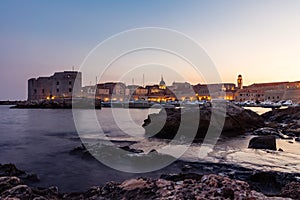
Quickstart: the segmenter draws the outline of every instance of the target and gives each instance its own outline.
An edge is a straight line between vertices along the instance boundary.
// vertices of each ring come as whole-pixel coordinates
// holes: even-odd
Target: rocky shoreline
[[[155,177],[142,176],[116,182],[107,182],[106,184],[92,187],[85,191],[72,192],[68,193],[60,192],[58,187],[54,186],[46,188],[35,187],[31,187],[31,183],[39,181],[38,175],[30,174],[16,168],[13,164],[8,164],[0,165],[0,199],[19,199],[23,200],[32,199],[38,200],[47,199],[70,199],[77,200],[86,199],[90,200],[99,199],[245,199],[249,200],[260,199],[300,199],[300,173],[289,173],[270,171],[255,170],[231,164],[213,163],[189,162],[178,160],[168,166],[168,170],[162,170],[159,176]],[[242,135],[247,133],[254,136],[249,142],[249,148],[262,149],[266,149],[266,151],[285,151],[276,147],[276,138],[287,140],[290,142],[297,142],[300,136],[300,108],[277,109],[264,114],[260,116],[253,112],[233,105],[228,104],[225,122],[225,130],[227,131],[222,132],[222,136]],[[171,109],[167,110],[167,123],[160,132],[152,137],[171,139],[174,137],[174,132],[180,121],[178,114],[178,110]],[[204,123],[200,125],[195,142],[200,141],[203,136],[203,131],[208,129],[206,120],[211,116],[210,107],[204,107],[200,114]],[[70,151],[70,156],[78,156],[89,161],[96,161],[83,145]],[[162,113],[150,115],[145,121],[144,126],[147,134],[147,126],[155,125],[161,118]],[[129,153],[140,154],[145,153],[141,150],[132,148],[130,145],[126,146],[120,148]]]
[[[67,199],[78,200],[85,199],[89,200],[104,199],[250,199],[300,199],[300,174],[291,174],[275,172],[268,172],[256,171],[232,165],[232,166],[220,164],[198,163],[193,163],[177,161],[176,165],[181,166],[181,172],[174,174],[163,174],[157,178],[140,177],[129,179],[119,183],[113,182],[109,182],[101,186],[95,186],[83,192],[61,193],[55,185],[48,188],[30,187],[24,178],[25,172],[18,169],[12,164],[0,165],[0,199],[19,199],[24,200],[31,199],[40,200],[49,199],[58,200]]]

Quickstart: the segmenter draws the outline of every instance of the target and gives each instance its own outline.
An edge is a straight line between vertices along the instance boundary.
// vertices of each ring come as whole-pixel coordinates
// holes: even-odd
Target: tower
[[[243,89],[243,84],[242,75],[238,75],[237,84],[238,89]]]
[[[161,74],[161,80],[159,84],[159,88],[162,89],[166,89],[166,84],[164,80],[163,81],[163,77]]]

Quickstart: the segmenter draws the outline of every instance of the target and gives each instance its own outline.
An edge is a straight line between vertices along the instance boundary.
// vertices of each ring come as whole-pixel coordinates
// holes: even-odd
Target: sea
[[[100,162],[91,161],[80,156],[70,154],[71,150],[81,145],[81,140],[93,140],[102,141],[109,140],[113,141],[117,144],[131,145],[132,148],[143,150],[145,152],[155,149],[159,152],[162,146],[169,145],[169,141],[154,139],[149,139],[145,137],[142,125],[149,114],[159,112],[160,108],[140,109],[108,108],[104,108],[100,110],[77,110],[75,114],[88,122],[90,116],[94,116],[99,122],[99,126],[91,126],[87,123],[81,126],[74,122],[74,118],[72,110],[64,109],[10,109],[10,106],[6,106],[0,105],[0,164],[13,163],[20,169],[24,170],[29,173],[36,173],[41,181],[37,183],[32,183],[32,186],[47,187],[55,185],[59,187],[61,192],[83,191],[94,185],[102,185],[109,181],[120,181],[131,178],[143,176],[156,177],[164,171],[163,169],[141,174],[124,172],[114,169]],[[204,158],[199,156],[199,150],[203,144],[191,144],[182,156],[177,159],[185,161],[233,164],[254,169],[296,173],[300,171],[300,143],[293,140],[285,140],[277,139],[277,148],[282,148],[284,152],[276,151],[255,150],[247,148],[249,141],[253,136],[247,134],[232,138],[220,139],[214,147],[213,151],[209,152]],[[269,111],[269,109],[263,108],[250,108],[259,114]],[[78,133],[78,126],[81,130],[87,130],[86,133]],[[182,144],[173,143],[173,148],[175,149]]]

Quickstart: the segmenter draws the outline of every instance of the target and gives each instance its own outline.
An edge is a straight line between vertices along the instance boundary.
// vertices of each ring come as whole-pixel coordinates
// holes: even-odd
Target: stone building
[[[105,101],[123,101],[125,96],[126,86],[124,83],[118,82],[107,82],[105,83],[97,84],[96,89],[96,98],[101,99]]]
[[[32,78],[28,80],[28,101],[37,100],[49,99],[62,98],[72,98],[72,95],[79,96],[80,96],[82,85],[82,76],[81,72],[73,71],[65,71],[63,72],[57,72],[53,75],[49,77],[44,77]]]
[[[300,81],[296,81],[298,82],[279,82],[263,83],[253,84],[237,91],[235,95],[235,100],[238,101],[248,101],[246,100],[255,101],[272,101],[274,102],[284,100],[291,100],[296,103],[300,101]]]
[[[234,96],[236,91],[236,88],[234,83],[218,83],[214,84],[198,84],[193,86],[195,93],[196,91],[196,96],[197,96],[199,100],[211,100],[211,96],[213,95],[215,99],[216,98],[228,100],[234,100]]]

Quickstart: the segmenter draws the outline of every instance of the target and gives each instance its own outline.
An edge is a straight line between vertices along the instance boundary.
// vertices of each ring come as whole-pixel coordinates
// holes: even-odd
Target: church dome
[[[159,88],[162,89],[166,89],[166,84],[164,80],[163,81],[163,76],[161,76],[161,80],[159,84]]]
[[[162,79],[159,84],[159,85],[163,86],[166,85],[166,84],[163,79]]]

